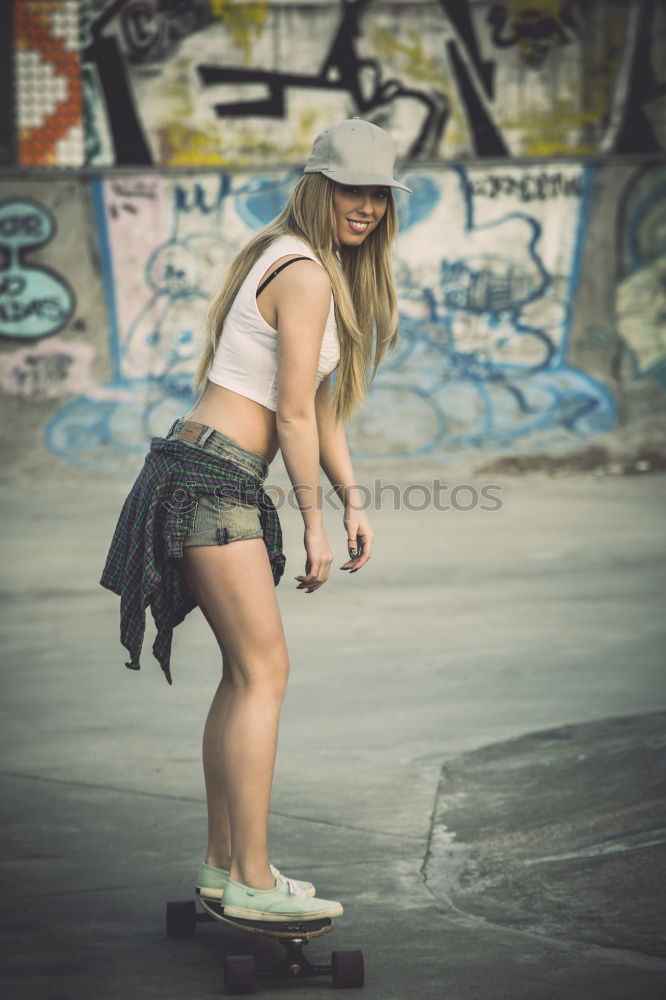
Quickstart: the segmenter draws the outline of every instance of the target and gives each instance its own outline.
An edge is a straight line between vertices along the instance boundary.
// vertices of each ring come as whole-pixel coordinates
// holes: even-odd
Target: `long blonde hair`
[[[389,187],[385,214],[379,224],[358,247],[338,244],[332,197],[335,183],[320,173],[307,173],[300,178],[281,213],[269,224],[253,236],[232,260],[225,276],[210,300],[205,325],[205,344],[192,383],[195,394],[202,386],[213,359],[227,314],[242,283],[257,260],[276,239],[285,235],[293,235],[305,241],[315,253],[326,270],[331,281],[340,346],[340,357],[333,397],[333,411],[337,422],[347,423],[355,407],[365,400],[366,393],[385,354],[395,349],[398,335],[397,301],[391,266],[391,246],[398,229],[396,207]],[[375,337],[373,354],[373,325]]]

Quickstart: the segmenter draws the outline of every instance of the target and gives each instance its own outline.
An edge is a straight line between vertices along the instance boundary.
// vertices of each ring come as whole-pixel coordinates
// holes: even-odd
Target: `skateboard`
[[[276,940],[284,947],[285,953],[281,961],[267,969],[257,969],[254,955],[225,955],[224,960],[224,987],[226,995],[251,994],[255,992],[257,979],[298,979],[331,975],[334,987],[343,988],[362,987],[364,982],[364,962],[361,950],[333,950],[330,964],[312,964],[302,951],[311,938],[320,937],[332,930],[333,922],[330,917],[314,920],[281,922],[249,920],[225,915],[223,903],[203,898],[197,893],[202,912],[198,912],[194,900],[168,902],[166,908],[166,930],[169,938],[186,938],[194,936],[197,923],[219,922],[238,930]]]

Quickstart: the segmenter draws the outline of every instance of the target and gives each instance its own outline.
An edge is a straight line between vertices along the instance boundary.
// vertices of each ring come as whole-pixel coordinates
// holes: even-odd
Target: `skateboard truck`
[[[364,982],[364,962],[361,950],[333,950],[330,964],[313,964],[302,951],[311,938],[322,936],[333,928],[331,918],[308,921],[272,922],[248,920],[224,915],[224,907],[214,900],[198,898],[203,912],[198,912],[194,900],[168,902],[166,909],[166,930],[169,938],[186,938],[194,936],[197,923],[222,922],[238,930],[278,940],[285,950],[282,960],[269,968],[258,969],[253,955],[226,955],[224,959],[224,988],[227,995],[250,994],[255,992],[257,979],[298,979],[331,975],[334,987],[343,988],[362,987]]]

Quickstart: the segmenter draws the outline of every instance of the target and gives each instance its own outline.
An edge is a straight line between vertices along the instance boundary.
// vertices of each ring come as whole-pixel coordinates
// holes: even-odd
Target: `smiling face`
[[[385,214],[389,195],[389,187],[372,185],[354,186],[335,182],[333,193],[333,206],[339,243],[349,246],[356,246],[362,243],[370,232],[378,226]]]

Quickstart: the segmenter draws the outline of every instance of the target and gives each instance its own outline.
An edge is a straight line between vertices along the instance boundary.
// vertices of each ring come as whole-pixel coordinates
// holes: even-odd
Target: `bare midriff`
[[[186,417],[212,427],[237,441],[242,447],[262,455],[270,465],[279,448],[275,411],[230,389],[207,380],[204,391]],[[261,315],[270,326],[276,328],[277,312],[272,288],[270,283],[257,300],[257,306]],[[277,266],[297,255],[290,253],[274,261],[258,282],[259,287]]]
[[[207,380],[204,390],[194,407],[186,414],[186,419],[203,423],[232,438],[244,448],[262,455],[270,465],[278,450],[279,446],[276,424],[275,412],[259,403],[234,391],[218,385]]]

